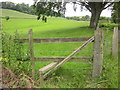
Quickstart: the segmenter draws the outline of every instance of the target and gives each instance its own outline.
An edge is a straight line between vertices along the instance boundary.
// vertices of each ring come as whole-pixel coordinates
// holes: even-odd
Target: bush
[[[115,28],[113,27],[119,26],[117,24],[113,23],[101,23],[100,22],[99,27],[105,30],[113,30]]]
[[[30,63],[29,61],[25,61],[25,60],[29,60],[29,53],[25,53],[24,47],[22,43],[20,42],[21,41],[16,39],[20,39],[20,35],[17,33],[14,34],[16,35],[10,35],[6,33],[2,33],[2,57],[3,65],[7,67],[11,68],[11,70],[12,70],[17,74],[19,74],[21,72],[29,72],[30,70]]]
[[[4,18],[8,21],[10,19],[9,16],[7,16]]]

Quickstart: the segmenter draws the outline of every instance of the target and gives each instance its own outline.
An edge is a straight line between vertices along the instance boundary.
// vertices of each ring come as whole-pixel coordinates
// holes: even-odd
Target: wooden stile
[[[94,47],[94,54],[93,65],[93,69],[92,76],[95,77],[99,77],[101,74],[102,70],[102,66],[103,54],[103,31],[99,29],[97,29],[96,31],[95,29],[95,34]]]
[[[32,39],[33,34],[32,29],[29,29],[28,34],[29,46],[30,58],[32,66],[32,77],[34,80],[34,72],[35,74],[34,65],[34,57],[33,44],[33,37]]]

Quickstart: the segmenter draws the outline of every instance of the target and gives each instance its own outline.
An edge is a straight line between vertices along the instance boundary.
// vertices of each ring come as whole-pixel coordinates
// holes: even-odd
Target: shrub
[[[99,27],[105,30],[113,30],[115,28],[113,27],[119,26],[117,24],[113,23],[99,23]]]
[[[7,16],[4,18],[8,21],[10,18],[11,17]]]
[[[29,72],[30,70],[30,63],[29,61],[25,61],[25,60],[29,60],[29,53],[25,53],[25,52],[24,48],[23,43],[21,43],[19,39],[20,39],[20,35],[17,33],[14,34],[16,35],[10,35],[6,33],[2,33],[2,56],[3,60],[2,58],[3,64],[5,66],[11,68],[11,70],[13,70],[17,74],[21,72]]]

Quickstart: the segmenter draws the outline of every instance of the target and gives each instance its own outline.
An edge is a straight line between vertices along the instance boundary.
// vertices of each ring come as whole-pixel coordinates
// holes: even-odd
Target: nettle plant
[[[20,72],[29,72],[31,70],[30,67],[31,66],[29,60],[30,60],[29,57],[29,53],[27,52],[25,52],[24,46],[20,39],[21,39],[20,33],[19,35],[16,31],[14,35],[10,35],[6,33],[3,32],[2,35],[2,51],[3,65],[10,68],[11,69],[17,73]]]

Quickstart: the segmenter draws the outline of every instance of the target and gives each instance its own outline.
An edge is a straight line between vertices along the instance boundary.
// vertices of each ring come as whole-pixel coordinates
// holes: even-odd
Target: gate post
[[[94,52],[93,65],[92,77],[99,77],[101,75],[102,69],[103,55],[103,40],[104,42],[103,35],[103,31],[98,28],[97,29],[96,31],[95,29],[95,35],[94,33],[95,38],[94,43]]]
[[[35,71],[34,68],[35,70],[34,65],[34,57],[33,44],[33,37],[32,39],[33,34],[32,29],[29,29],[28,31],[28,35],[29,45],[29,49],[30,57],[32,68],[32,77],[34,80],[34,75]]]
[[[112,56],[116,57],[117,59],[118,57],[118,27],[114,27],[113,37],[112,46]]]

